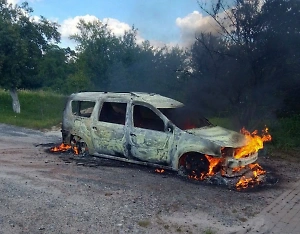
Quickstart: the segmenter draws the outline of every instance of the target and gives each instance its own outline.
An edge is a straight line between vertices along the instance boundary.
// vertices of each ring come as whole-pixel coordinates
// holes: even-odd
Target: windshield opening
[[[212,126],[213,124],[211,123],[199,113],[199,112],[183,106],[184,107],[174,108],[160,108],[159,110],[180,129],[185,130],[196,128],[199,128],[207,126]]]

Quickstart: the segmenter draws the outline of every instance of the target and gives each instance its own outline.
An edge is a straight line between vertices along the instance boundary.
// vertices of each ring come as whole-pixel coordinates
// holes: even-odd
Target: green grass
[[[300,146],[299,142],[300,142],[300,115],[296,115],[288,118],[282,118],[277,121],[274,121],[270,123],[270,130],[274,137],[273,138],[272,142],[277,148],[288,149],[295,148],[299,148]]]
[[[148,220],[140,220],[138,223],[139,226],[146,228],[150,225],[151,225],[151,222]]]
[[[214,234],[217,232],[214,231],[210,228],[209,228],[202,233],[204,234]]]
[[[32,91],[22,90],[18,91],[18,94],[21,107],[21,113],[19,114],[14,113],[12,109],[12,100],[8,91],[0,90],[0,123],[8,124],[35,129],[44,129],[52,127],[60,124],[62,119],[63,110],[66,98],[65,96],[48,92],[42,91]]]

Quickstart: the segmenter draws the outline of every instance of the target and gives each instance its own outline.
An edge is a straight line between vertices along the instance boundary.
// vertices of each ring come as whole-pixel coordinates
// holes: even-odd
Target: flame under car
[[[241,171],[235,168],[245,168],[255,162],[258,156],[257,152],[249,152],[238,158],[234,156],[247,145],[247,140],[244,135],[212,124],[206,119],[200,116],[195,112],[187,108],[180,102],[157,94],[139,93],[82,92],[73,94],[69,97],[64,110],[62,129],[63,144],[70,145],[73,150],[82,155],[87,154],[128,162],[178,171],[181,174],[200,179],[214,174],[221,171],[223,175],[229,177],[239,175]]]

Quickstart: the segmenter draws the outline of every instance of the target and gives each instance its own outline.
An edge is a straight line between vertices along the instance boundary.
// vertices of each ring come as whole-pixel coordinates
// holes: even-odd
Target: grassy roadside
[[[21,90],[18,92],[21,109],[21,113],[19,114],[14,113],[12,109],[12,101],[9,92],[0,89],[0,123],[9,124],[24,127],[35,129],[46,129],[61,124],[62,114],[66,98],[65,96],[48,92],[42,91],[33,91]]]
[[[64,105],[66,100],[66,96],[44,91],[30,91],[22,90],[18,92],[21,106],[21,113],[17,114],[12,111],[12,101],[9,92],[0,89],[0,123],[4,123],[24,127],[35,129],[48,129],[54,126],[59,126],[61,122]],[[274,149],[287,150],[293,149],[291,150],[299,149],[300,135],[300,116],[294,116],[287,118],[283,118],[266,122],[273,139],[271,143],[267,143],[267,146]],[[210,121],[214,124],[230,129],[235,129],[229,118],[210,118]],[[294,151],[298,153],[298,150]]]

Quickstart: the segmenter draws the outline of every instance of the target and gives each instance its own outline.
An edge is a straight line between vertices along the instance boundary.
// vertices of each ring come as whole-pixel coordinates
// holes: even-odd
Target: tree
[[[199,6],[219,24],[219,35],[214,36],[210,35],[200,34],[192,48],[192,62],[199,81],[200,93],[206,94],[205,87],[215,97],[209,105],[221,108],[220,110],[235,114],[240,124],[248,126],[255,120],[261,120],[279,109],[286,93],[279,90],[285,82],[292,84],[299,71],[293,64],[299,59],[299,46],[294,42],[299,41],[299,19],[299,3],[295,0],[267,0],[263,2],[259,0],[237,0],[230,6],[223,0],[217,0],[210,10],[203,4]]]
[[[29,7],[27,2],[22,3],[21,6],[17,5],[8,4],[6,0],[0,0],[0,86],[9,90],[13,100],[13,110],[18,113],[20,113],[20,106],[17,93],[17,89],[27,87],[33,87],[37,81],[32,79],[37,73],[37,69],[38,63],[47,47],[52,42],[58,43],[60,40],[60,35],[57,29],[59,25],[42,17],[38,20],[34,20],[32,16],[33,10]]]
[[[79,33],[70,37],[80,44],[77,49],[79,50],[77,65],[80,71],[84,71],[81,75],[85,74],[90,80],[92,85],[97,89],[109,91],[134,91],[155,92],[167,95],[172,94],[171,96],[182,96],[180,89],[182,79],[178,78],[183,76],[182,67],[186,60],[186,55],[184,51],[177,47],[169,48],[166,46],[162,48],[155,48],[150,45],[149,41],[144,41],[141,45],[137,43],[137,30],[133,27],[129,30],[125,32],[123,36],[117,37],[101,21],[87,22],[81,20],[78,25]]]
[[[36,76],[36,80],[39,81],[39,87],[49,88],[57,92],[64,93],[69,92],[68,87],[65,85],[68,81],[68,77],[74,73],[75,69],[75,52],[69,48],[61,48],[56,45],[50,45],[44,52],[42,57],[38,65],[38,72]]]
[[[98,20],[91,22],[85,22],[82,18],[77,26],[79,33],[69,37],[74,40],[78,43],[77,50],[79,51],[78,55],[77,64],[79,69],[85,72],[86,75],[90,80],[94,87],[99,88],[103,90],[107,89],[109,81],[107,71],[110,66],[118,59],[120,50],[120,43],[119,38],[113,35],[111,31],[108,29],[107,25]]]
[[[299,10],[300,12],[300,2],[295,0],[280,1],[278,0],[268,0],[262,7],[261,21],[263,22],[263,26],[266,30],[262,31],[261,43],[264,47],[266,51],[266,61],[270,62],[267,71],[274,80],[280,80],[280,92],[277,93],[283,101],[283,105],[278,112],[281,115],[285,115],[300,114],[300,107],[299,103],[300,95],[300,69],[299,65],[300,57],[300,47],[299,43],[300,37],[300,27],[299,23],[300,17]]]

